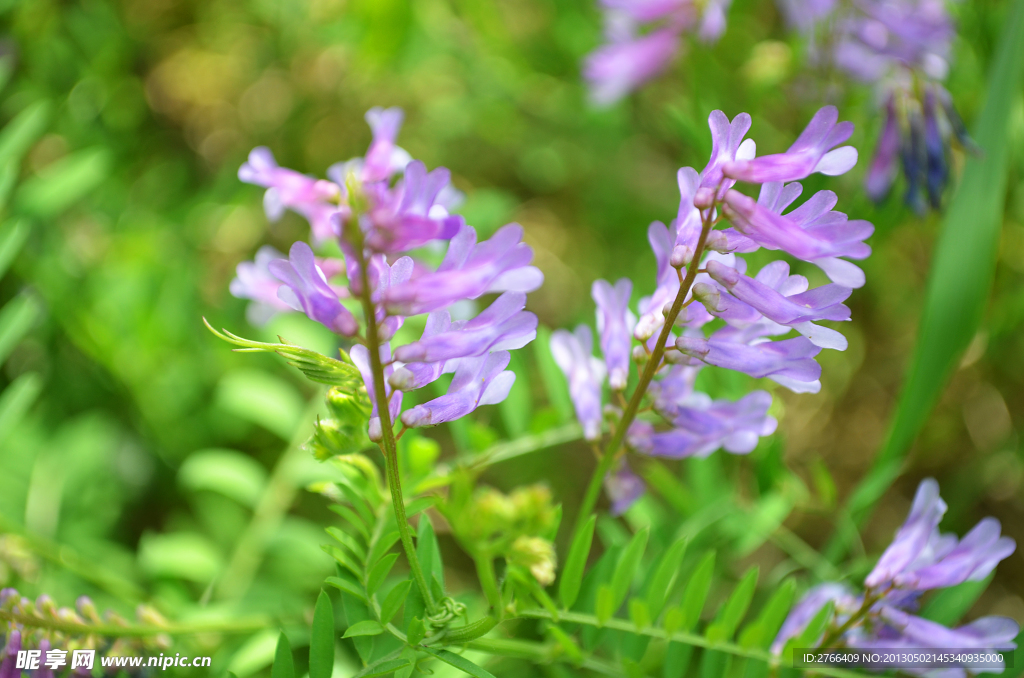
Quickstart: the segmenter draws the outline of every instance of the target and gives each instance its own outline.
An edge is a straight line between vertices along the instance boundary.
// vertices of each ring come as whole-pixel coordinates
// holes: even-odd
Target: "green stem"
[[[713,224],[713,207],[705,211],[702,228],[694,254],[669,312],[665,314],[665,323],[638,383],[589,483],[575,523],[573,541],[595,508],[599,497],[604,478],[611,470],[619,454],[625,435],[636,416],[643,398],[655,374],[660,367],[669,335],[697,274],[707,238]]]
[[[501,596],[496,577],[492,558],[489,554],[483,553],[484,554],[475,555],[474,558],[479,580],[486,597],[494,613],[500,621],[504,613]]]
[[[203,624],[171,624],[164,626],[149,625],[125,626],[114,624],[87,624],[51,619],[47,619],[0,610],[0,620],[16,623],[27,627],[47,629],[77,636],[96,635],[106,637],[148,637],[160,635],[184,635],[222,633],[249,633],[265,629],[273,625],[274,621],[266,617],[258,617],[248,621],[238,621],[222,624],[211,623]]]
[[[821,649],[827,649],[847,631],[862,620],[881,596],[872,596],[869,590],[865,595],[864,600],[860,608],[847,619],[845,623],[826,634],[822,641],[817,647]]]
[[[374,393],[381,429],[382,438],[378,443],[384,456],[387,478],[400,537],[410,569],[423,597],[428,613],[433,614],[436,608],[432,593],[420,565],[412,539],[405,510],[398,465],[397,449],[385,386],[383,366],[380,357],[380,342],[375,310],[372,300],[366,259],[361,244],[355,248],[358,253],[362,287],[361,298],[367,329],[367,344],[374,384]]]

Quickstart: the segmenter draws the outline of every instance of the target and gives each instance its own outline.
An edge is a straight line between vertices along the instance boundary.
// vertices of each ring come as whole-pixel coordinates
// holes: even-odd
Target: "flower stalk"
[[[436,608],[432,593],[420,565],[412,539],[405,510],[398,463],[397,449],[385,386],[384,367],[380,358],[380,341],[368,272],[367,261],[361,244],[355,248],[358,254],[361,279],[361,300],[366,321],[366,339],[374,385],[374,395],[380,420],[382,437],[378,444],[384,456],[387,479],[401,542],[411,571],[425,603],[428,613],[433,614]]]
[[[669,335],[697,274],[708,236],[714,223],[714,206],[702,213],[702,229],[691,261],[687,268],[687,272],[669,311],[665,316],[665,321],[655,346],[640,376],[639,382],[624,410],[623,414],[610,439],[589,483],[575,523],[573,538],[574,539],[595,509],[603,481],[621,455],[621,451],[625,435],[637,415],[644,396],[662,362]]]

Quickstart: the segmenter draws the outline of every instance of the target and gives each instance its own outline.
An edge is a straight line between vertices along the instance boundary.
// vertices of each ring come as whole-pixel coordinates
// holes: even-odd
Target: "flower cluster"
[[[947,76],[955,29],[944,0],[865,0],[855,3],[838,3],[831,0],[788,0],[782,4],[791,24],[804,30],[817,32],[823,46],[815,47],[815,59],[830,61],[857,80],[876,84],[885,109],[885,121],[864,184],[872,200],[881,201],[889,194],[900,164],[906,180],[906,202],[918,212],[926,210],[925,196],[932,207],[938,208],[949,177],[949,159],[953,138],[968,150],[974,148],[949,94],[940,84]]]
[[[613,285],[600,279],[593,287],[603,361],[592,355],[593,338],[588,326],[554,332],[550,343],[554,358],[566,375],[578,418],[589,441],[601,438],[605,418],[628,429],[624,440],[632,452],[670,458],[705,456],[720,448],[739,454],[752,452],[761,436],[773,434],[777,421],[767,414],[772,400],[768,392],[758,390],[736,401],[713,400],[693,387],[700,369],[712,365],[770,379],[798,393],[819,391],[821,370],[814,358],[822,348],[845,350],[847,342],[841,333],[818,322],[850,320],[850,310],[843,303],[864,281],[863,271],[847,259],[864,259],[871,251],[863,241],[874,231],[872,225],[835,211],[836,194],[822,190],[794,209],[786,211],[803,191],[796,181],[816,172],[828,175],[844,174],[856,163],[857,151],[841,144],[852,134],[852,124],[839,121],[834,106],[820,109],[794,144],[784,153],[757,157],[754,141],[744,139],[752,120],[744,112],[731,121],[719,110],[709,116],[713,145],[711,160],[701,173],[687,167],[677,172],[681,198],[677,216],[668,227],[657,221],[647,232],[658,265],[655,291],[639,300],[636,316],[629,307],[633,284],[626,278]],[[648,392],[634,393],[634,399],[649,396],[651,408],[662,421],[622,421],[623,412],[614,406],[601,407],[605,378],[614,392],[626,389],[631,359],[653,370]],[[788,262],[778,259],[751,275],[741,255],[761,248],[780,251],[819,267],[833,282],[810,290],[806,277],[791,273]],[[624,461],[605,482],[616,512],[624,511],[645,489]],[[732,187],[739,181],[762,184],[757,201]],[[712,231],[724,216],[732,226]]]
[[[606,43],[590,54],[584,63],[584,75],[591,87],[591,100],[600,105],[611,104],[656,76],[666,68],[680,48],[681,34],[694,31],[703,42],[716,42],[726,28],[725,13],[731,0],[708,0],[702,3],[691,0],[601,0],[604,18]]]
[[[429,171],[395,143],[403,117],[402,110],[373,108],[365,115],[374,137],[366,156],[332,166],[325,181],[279,167],[268,149],[256,148],[238,173],[241,180],[268,188],[263,199],[268,217],[274,220],[287,208],[309,220],[314,245],[334,239],[345,258],[318,258],[308,243],[294,242],[286,259],[268,247],[260,250],[255,261],[240,264],[230,292],[256,302],[249,316],[256,318],[287,309],[300,311],[338,335],[358,342],[351,350],[351,359],[363,376],[372,407],[369,429],[371,439],[379,440],[382,434],[373,364],[379,361],[387,381],[383,384],[391,422],[399,418],[406,427],[433,425],[463,417],[479,406],[504,401],[516,377],[507,369],[510,350],[522,347],[536,337],[537,316],[524,310],[527,293],[538,288],[544,277],[532,263],[533,250],[522,242],[522,227],[508,224],[480,243],[475,230],[450,211],[460,198],[445,167]],[[447,373],[454,373],[447,394],[401,413],[402,392],[422,388]],[[390,342],[408,317],[427,314],[422,338],[394,348]],[[489,307],[471,319],[452,319],[452,306],[493,294],[499,295]],[[412,250],[432,248],[446,240],[448,248],[440,265],[433,269],[422,260],[403,254]]]
[[[1013,649],[1019,626],[1012,619],[990,616],[953,629],[915,615],[920,596],[927,591],[985,579],[999,562],[1015,551],[1015,540],[1000,535],[1000,522],[994,518],[984,518],[961,539],[939,531],[938,526],[947,508],[940,496],[937,481],[926,478],[918,487],[909,516],[864,582],[866,591],[858,595],[844,584],[826,583],[811,589],[793,609],[774,642],[773,653],[781,652],[787,641],[800,633],[823,606],[830,602],[834,604],[834,617],[825,637],[842,646],[869,650],[913,648],[999,650]],[[980,669],[965,666],[961,669],[949,669],[943,676],[965,676],[967,671],[977,673]]]

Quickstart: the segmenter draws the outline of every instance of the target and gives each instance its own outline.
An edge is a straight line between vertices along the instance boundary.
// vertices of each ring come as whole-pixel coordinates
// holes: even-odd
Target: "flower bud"
[[[383,439],[382,427],[379,416],[374,418],[369,421],[368,437],[371,442],[380,443]]]
[[[693,286],[693,297],[707,308],[709,312],[719,310],[720,300],[720,291],[714,286],[707,283],[698,283]]]
[[[100,616],[94,602],[87,596],[80,596],[76,602],[76,607],[80,615],[89,621],[98,623],[100,620]]]
[[[670,265],[675,268],[681,268],[687,265],[692,261],[694,254],[693,249],[685,245],[676,245],[673,249],[670,259]]]
[[[632,357],[635,362],[639,364],[644,364],[648,361],[649,357],[643,346],[635,346],[632,350]]]
[[[510,551],[507,555],[508,562],[525,567],[542,586],[547,586],[554,582],[555,577],[556,559],[554,546],[550,541],[537,537],[521,536],[515,540]]]
[[[714,192],[711,188],[703,187],[697,189],[694,196],[693,203],[695,207],[702,210],[712,207],[714,203]]]
[[[667,346],[663,356],[666,363],[671,365],[680,364],[684,364],[688,362],[689,358],[681,353],[673,346]]]
[[[730,248],[728,243],[728,239],[726,235],[720,231],[711,231],[708,236],[705,246],[707,250],[714,251],[719,253],[726,254],[730,252]]]

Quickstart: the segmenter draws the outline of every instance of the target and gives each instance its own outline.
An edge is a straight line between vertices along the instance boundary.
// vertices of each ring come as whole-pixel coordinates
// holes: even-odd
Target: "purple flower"
[[[712,152],[708,163],[700,174],[700,187],[712,189],[721,186],[719,197],[729,188],[735,184],[735,179],[726,178],[723,174],[723,167],[732,163],[752,160],[756,154],[756,143],[751,139],[743,140],[751,125],[751,116],[746,113],[737,114],[731,122],[721,110],[715,110],[710,114],[708,122],[712,137]]]
[[[406,152],[395,144],[404,116],[402,109],[395,107],[384,109],[380,107],[373,107],[366,113],[365,118],[372,130],[373,138],[362,165],[362,177],[364,181],[384,181],[404,169],[411,159]]]
[[[872,200],[879,203],[888,196],[897,171],[898,154],[900,145],[900,133],[894,98],[891,94],[886,105],[886,118],[883,130],[880,136],[865,179],[865,189]]]
[[[597,49],[586,58],[583,68],[583,76],[590,84],[592,101],[600,106],[610,105],[662,72],[677,52],[679,40],[677,32],[670,28],[663,28],[642,36],[626,38],[611,42]]]
[[[764,247],[783,250],[797,258],[816,263],[820,260],[844,256],[861,260],[870,255],[870,247],[862,242],[875,231],[870,223],[860,220],[849,221],[842,213],[828,211],[834,206],[835,195],[829,191],[821,191],[798,208],[784,216],[775,213],[735,190],[731,190],[725,195],[724,213],[739,231]]]
[[[888,606],[880,608],[881,618],[899,632],[900,636],[897,646],[927,648],[956,648],[990,650],[995,649],[1010,650],[1016,647],[1013,641],[1020,629],[1019,625],[1011,619],[993,616],[979,619],[967,625],[952,629],[935,622],[909,614],[901,610]],[[886,647],[884,640],[873,645],[878,646]]]
[[[443,309],[460,300],[473,299],[487,293],[510,291],[528,292],[537,289],[543,281],[543,274],[535,267],[529,265],[533,257],[533,249],[522,243],[523,229],[517,224],[508,224],[500,229],[487,241],[476,243],[476,231],[466,225],[451,239],[448,251],[437,271],[418,276],[413,281],[392,287],[383,298],[388,312],[408,316]]]
[[[823,583],[807,591],[798,603],[793,607],[778,633],[771,646],[771,653],[777,654],[781,653],[787,641],[801,633],[807,625],[826,604],[831,601],[835,602],[837,608],[855,609],[859,606],[860,602],[850,589],[840,583]],[[812,645],[816,644],[821,639],[813,639]]]
[[[1010,555],[1015,549],[1016,544],[1012,539],[1000,536],[1000,524],[995,518],[981,520],[959,543],[954,535],[939,533],[938,525],[947,508],[940,495],[936,480],[928,478],[920,483],[908,518],[865,581],[866,587],[875,588],[891,583],[901,588],[920,590],[952,586],[968,580],[980,580],[989,574],[998,562]]]
[[[848,347],[845,338],[837,332],[812,325],[813,321],[824,320],[839,321],[850,320],[850,309],[841,303],[850,296],[852,289],[833,284],[829,284],[807,291],[807,280],[801,276],[789,276],[789,265],[781,260],[764,267],[754,279],[744,275],[734,269],[713,260],[705,264],[709,275],[735,297],[774,322],[795,328],[810,339],[816,346],[844,350]]]
[[[271,274],[269,265],[273,260],[282,259],[284,255],[271,246],[265,245],[257,251],[253,262],[240,262],[236,269],[236,276],[230,283],[229,290],[234,297],[253,300],[247,309],[247,317],[252,324],[262,325],[279,312],[293,309],[278,296],[278,291],[283,283]],[[344,271],[344,264],[341,260],[316,258],[316,262],[327,280]],[[341,299],[349,295],[344,287],[331,286]]]
[[[655,410],[668,418],[674,418],[678,413],[680,407],[692,404],[695,397],[704,395],[695,393],[694,386],[696,378],[701,369],[701,365],[691,365],[677,364],[662,372],[662,377],[652,383],[648,391],[653,397]]]
[[[684,354],[709,364],[742,372],[756,378],[768,377],[796,392],[819,392],[821,368],[813,359],[822,350],[803,337],[779,341],[769,341],[748,345],[716,339],[717,333],[709,339],[684,336],[676,340],[676,348]]]
[[[272,222],[278,220],[286,209],[291,209],[306,218],[310,224],[315,241],[324,241],[335,235],[330,217],[339,210],[338,202],[342,192],[338,184],[328,181],[315,179],[292,170],[278,166],[271,151],[264,147],[257,147],[250,154],[247,162],[242,165],[238,173],[240,181],[268,188],[264,196],[264,205],[267,216]]]
[[[387,259],[382,255],[374,255],[371,259],[369,269],[371,276],[376,273],[376,284],[372,285],[372,300],[375,306],[375,316],[379,326],[379,341],[388,341],[398,330],[404,322],[404,317],[395,315],[388,315],[381,301],[391,288],[408,282],[413,275],[415,264],[413,259],[407,256],[399,258],[392,264],[388,264]]]
[[[11,629],[7,635],[7,642],[0,656],[0,678],[19,678],[21,671],[16,668],[16,660],[18,652],[22,649],[21,636],[21,632],[16,629]]]
[[[526,294],[521,292],[505,292],[490,307],[471,320],[452,323],[448,329],[395,349],[395,358],[403,363],[436,362],[465,357],[475,357],[491,351],[508,350],[520,348],[536,338],[537,318],[535,314],[523,310],[526,300]]]
[[[629,374],[633,329],[637,320],[628,307],[633,284],[628,278],[622,278],[613,286],[605,280],[596,280],[592,287],[592,295],[597,307],[597,327],[600,338],[601,349],[606,361],[610,385],[613,390],[623,390],[626,386]]]
[[[771,404],[771,396],[765,391],[755,391],[735,402],[721,400],[713,401],[704,394],[694,394],[689,405],[677,407],[671,431],[655,432],[651,424],[641,421],[635,422],[629,431],[628,440],[632,447],[641,453],[670,458],[705,457],[721,447],[730,453],[743,454],[751,452],[757,445],[759,437],[771,435],[777,427],[777,421],[766,413]]]
[[[482,356],[460,359],[453,378],[446,395],[416,406],[401,415],[402,424],[411,427],[429,426],[455,420],[467,415],[480,406],[500,403],[507,397],[515,380],[515,373],[505,370],[510,360],[510,354],[506,351],[499,351]]]
[[[447,210],[436,202],[442,190],[449,185],[450,172],[441,166],[428,173],[423,162],[413,161],[406,166],[403,178],[393,191],[382,191],[382,197],[369,213],[363,217],[367,224],[366,244],[375,251],[391,253],[405,251],[418,247],[437,239],[449,239],[457,233],[465,222],[461,216],[449,216]]]
[[[292,244],[288,260],[281,259],[270,262],[267,266],[273,275],[284,284],[278,289],[278,297],[293,309],[304,312],[308,317],[322,324],[332,331],[345,336],[354,336],[358,331],[358,324],[353,316],[340,302],[337,294],[328,283],[323,271],[317,264],[311,248],[302,241]]]
[[[570,395],[574,405],[577,417],[584,429],[584,437],[588,440],[600,439],[602,424],[601,390],[605,375],[605,365],[592,355],[593,338],[590,329],[585,325],[580,325],[573,333],[563,330],[556,331],[551,335],[550,348],[555,361],[566,376],[569,384]]]
[[[679,289],[678,273],[670,264],[670,258],[673,246],[671,237],[664,223],[655,221],[648,228],[648,239],[655,255],[657,276],[655,292],[649,297],[641,298],[639,305],[640,317],[634,328],[634,336],[641,341],[646,341],[656,334],[664,324],[664,307],[673,300]]]
[[[607,475],[604,480],[604,489],[612,501],[611,512],[612,516],[619,516],[626,512],[646,491],[646,484],[630,468],[624,459],[620,464],[618,470]]]
[[[848,146],[832,149],[849,138],[853,131],[853,124],[849,122],[838,123],[838,110],[833,106],[826,106],[819,110],[799,137],[785,153],[763,156],[748,160],[740,160],[725,163],[723,170],[726,176],[738,180],[756,183],[795,181],[816,172],[831,176],[843,174],[856,164],[857,152],[854,147]]]
[[[434,362],[419,362],[396,366],[388,381],[393,388],[404,391],[419,389],[437,379],[443,374],[453,372],[458,364],[458,359],[451,359]],[[450,331],[452,324],[449,312],[445,310],[429,314],[419,343],[427,343],[434,337],[445,334]],[[398,347],[397,351],[402,351],[406,346]]]
[[[362,376],[368,397],[372,405],[371,416],[369,420],[368,435],[371,441],[378,442],[382,439],[382,425],[379,416],[369,350],[364,346],[360,344],[352,347],[350,351],[350,357]],[[379,348],[380,361],[384,364],[385,390],[385,395],[388,401],[388,408],[390,419],[392,423],[398,418],[403,397],[402,391],[392,389],[388,381],[394,370],[394,366],[391,362],[391,348],[389,343],[384,343]]]

